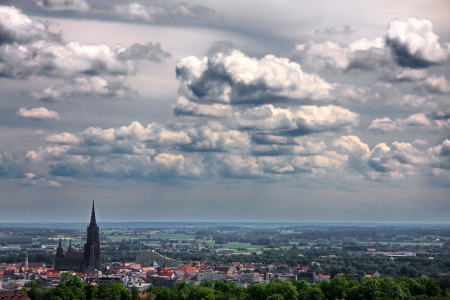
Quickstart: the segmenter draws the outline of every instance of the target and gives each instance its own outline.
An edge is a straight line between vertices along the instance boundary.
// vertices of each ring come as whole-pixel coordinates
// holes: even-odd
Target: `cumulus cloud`
[[[25,171],[22,165],[17,158],[15,158],[10,152],[2,151],[4,152],[0,152],[0,177],[3,178],[21,178],[25,177]]]
[[[63,99],[93,96],[98,96],[104,98],[125,98],[137,95],[136,91],[132,89],[129,85],[125,83],[125,77],[102,78],[102,77],[95,76],[93,77],[86,77],[67,79],[65,83],[60,85],[47,87],[37,92],[31,92],[30,94],[33,98],[48,102],[62,101]]]
[[[53,33],[48,30],[48,24],[38,20],[33,20],[16,8],[12,6],[0,6],[0,46],[7,44],[14,44],[23,45],[44,40],[50,42],[61,42],[62,38],[60,33]],[[0,54],[5,50],[2,46]],[[0,75],[1,77],[1,70]]]
[[[31,151],[27,153],[27,159],[31,162],[41,162],[49,168],[49,173],[54,176],[75,177],[99,177],[122,178],[134,178],[140,180],[155,180],[164,177],[173,177],[198,178],[204,175],[204,168],[201,162],[196,156],[190,157],[186,157],[181,154],[161,153],[153,157],[145,155],[113,154],[109,156],[97,156],[81,155],[71,154],[71,146],[60,146],[54,147],[49,147],[41,148],[37,151]]]
[[[190,6],[186,3],[180,3],[170,7],[158,5],[151,5],[147,6],[137,2],[130,2],[132,3],[115,4],[111,8],[107,9],[116,15],[126,19],[134,19],[152,22],[164,18],[171,17],[194,18],[204,18],[215,14],[215,11],[211,8],[200,5],[196,5]]]
[[[329,91],[334,87],[318,76],[303,72],[299,65],[284,58],[278,58],[272,55],[268,55],[261,59],[251,58],[236,50],[225,53],[217,53],[212,56],[200,59],[193,56],[183,58],[177,63],[176,72],[181,84],[180,92],[191,101],[197,102],[238,104],[243,103],[258,103],[272,101],[284,101],[289,100],[297,102],[326,99],[329,95]]]
[[[450,54],[450,44],[440,45],[438,36],[433,32],[433,25],[431,21],[426,19],[409,18],[406,22],[395,19],[389,22],[384,38],[368,39],[364,38],[344,45],[331,41],[317,43],[313,39],[303,44],[297,44],[292,53],[293,58],[313,69],[319,71],[326,69],[340,71],[356,69],[369,71],[376,70],[383,70],[383,67],[389,67],[390,71],[385,75],[386,79],[393,81],[412,81],[423,78],[423,73],[406,70],[394,78],[391,73],[392,69],[391,65],[392,57],[399,66],[416,69],[425,68],[445,62]],[[332,34],[333,30],[315,31],[320,34],[327,33]]]
[[[81,44],[75,41],[71,42],[64,41],[59,34],[51,33],[45,24],[36,20],[32,20],[14,7],[0,6],[0,76],[12,79],[27,79],[38,76],[62,79],[65,84],[48,87],[39,92],[29,93],[34,97],[46,101],[54,101],[66,98],[93,95],[108,98],[120,98],[136,94],[128,85],[124,83],[126,76],[133,75],[137,72],[138,62],[144,60],[160,62],[171,55],[164,51],[158,43],[150,43],[143,45],[136,43],[130,47],[118,45],[111,47],[105,44]],[[71,4],[77,2],[50,1],[48,5]]]
[[[374,132],[383,133],[390,131],[401,131],[411,127],[428,127],[432,125],[428,118],[422,113],[418,113],[410,116],[405,119],[397,119],[394,121],[386,117],[381,119],[377,119],[373,120],[371,124],[367,129]]]
[[[438,77],[434,75],[432,76],[427,78],[425,82],[424,81],[424,86],[428,92],[433,93],[439,94],[443,94],[450,93],[450,83],[446,80],[444,76],[442,76]]]
[[[54,111],[50,111],[47,109],[43,107],[37,108],[33,108],[29,110],[24,107],[23,107],[19,109],[16,114],[21,118],[27,118],[35,120],[40,120],[38,121],[49,119],[57,119],[59,120],[60,118],[58,113]]]
[[[448,59],[449,47],[447,43],[443,48],[439,42],[439,36],[433,32],[433,25],[430,19],[419,19],[412,17],[405,22],[397,19],[390,21],[388,27],[386,35],[386,44],[391,50],[396,61],[400,66],[414,68],[426,68],[432,65],[441,63]]]
[[[161,44],[149,42],[145,46],[138,43],[133,44],[132,46],[122,51],[117,55],[117,59],[125,61],[128,60],[147,60],[151,61],[160,62],[167,58],[171,57],[171,54],[161,49]]]
[[[338,35],[340,34],[345,35],[349,35],[355,32],[356,31],[349,26],[344,26],[340,29],[337,29],[333,27],[324,29],[316,29],[314,33],[317,35],[324,35],[322,34],[331,35]]]
[[[186,115],[184,116],[213,117],[227,117],[232,116],[233,112],[232,107],[227,105],[221,104],[216,104],[204,105],[189,101],[189,100],[184,97],[179,97],[176,103],[173,107],[173,113],[177,116],[181,116]]]
[[[65,132],[64,133],[57,135],[50,136],[46,138],[46,141],[51,143],[62,144],[71,145],[71,144],[75,145],[80,143],[80,139],[76,136],[72,134]]]
[[[76,11],[81,12],[88,11],[91,7],[86,0],[34,0],[34,2],[38,7],[43,8],[50,11]]]
[[[378,38],[370,40],[365,38],[352,42],[346,46],[342,46],[336,42],[328,41],[321,43],[317,43],[311,40],[304,44],[297,44],[295,48],[292,52],[293,59],[297,60],[311,68],[317,71],[328,69],[340,71],[354,69],[372,70],[388,64],[389,60],[386,52],[384,48],[383,38]]]
[[[281,135],[304,135],[317,132],[332,131],[349,127],[358,123],[358,114],[352,112],[341,107],[331,105],[322,107],[312,106],[306,106],[290,107],[286,109],[277,108],[269,104],[249,109],[242,113],[236,113],[237,124],[241,129],[262,130],[269,130],[277,132]]]
[[[450,140],[446,139],[439,145],[435,147],[428,149],[428,153],[431,157],[432,160],[431,165],[436,168],[443,169],[450,169]]]
[[[391,73],[386,74],[381,78],[386,81],[395,83],[398,82],[415,82],[420,81],[426,78],[427,76],[427,70],[425,69],[405,69],[398,73],[399,74]]]
[[[45,176],[36,175],[32,173],[27,173],[25,174],[26,178],[21,180],[19,184],[19,185],[23,187],[34,186],[38,186],[52,188],[58,188],[64,186],[58,182],[54,180],[50,180],[44,177]]]
[[[420,139],[415,139],[417,140],[414,140],[412,144],[415,145],[424,146],[428,145],[428,142],[424,140]]]
[[[109,5],[94,5],[85,0],[34,0],[35,5],[45,10],[55,12],[62,11],[75,12],[89,14],[103,14],[116,16],[122,19],[129,20],[137,20],[147,22],[152,22],[163,21],[169,19],[180,19],[191,20],[208,18],[216,14],[214,9],[200,5],[190,5],[184,2],[176,4],[171,6],[167,5],[146,5],[135,1],[127,3],[117,3]]]
[[[242,154],[248,152],[250,145],[250,139],[247,133],[235,130],[215,131],[206,126],[201,126],[188,131],[188,134],[192,142],[183,146],[184,149],[192,151],[222,152],[233,152]]]
[[[413,166],[409,164],[401,162],[394,158],[392,153],[395,149],[388,146],[384,143],[376,145],[369,155],[368,162],[369,169],[366,174],[370,177],[368,178],[375,180],[392,179],[396,180],[405,178],[405,175],[414,175],[416,174],[415,170]]]

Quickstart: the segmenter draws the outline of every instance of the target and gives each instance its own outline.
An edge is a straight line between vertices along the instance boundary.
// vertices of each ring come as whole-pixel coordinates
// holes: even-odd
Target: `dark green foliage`
[[[450,300],[450,297],[445,287],[438,281],[427,278],[399,278],[395,279],[387,278],[367,277],[358,281],[340,277],[335,277],[331,281],[312,285],[305,281],[273,279],[269,284],[260,284],[254,283],[245,288],[225,280],[219,280],[214,283],[207,281],[202,282],[196,287],[192,283],[181,281],[175,284],[171,288],[163,287],[150,287],[145,290],[149,293],[146,299],[165,300],[337,300],[439,300]],[[63,273],[60,284],[56,287],[42,292],[37,289],[34,281],[30,284],[31,288],[28,292],[30,299],[35,300],[140,300],[138,291],[135,287],[129,293],[121,283],[102,284],[98,286],[83,282],[78,276],[71,273]]]

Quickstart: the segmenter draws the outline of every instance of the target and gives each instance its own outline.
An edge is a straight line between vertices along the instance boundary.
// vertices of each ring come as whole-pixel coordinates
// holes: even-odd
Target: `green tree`
[[[123,284],[110,282],[111,283],[105,284],[100,284],[98,287],[98,299],[105,300],[128,300],[128,293],[126,289]]]
[[[131,290],[130,296],[130,300],[140,300],[139,293],[139,291],[137,287],[135,286],[133,286]]]
[[[245,288],[241,287],[234,283],[232,283],[224,279],[215,282],[214,287],[215,295],[217,299],[226,299],[230,298],[230,299],[234,298],[237,299],[241,298],[244,294],[245,292]]]
[[[271,297],[269,296],[276,294],[282,295],[285,300],[296,300],[298,296],[297,288],[289,281],[273,281],[268,284],[267,285],[265,291],[267,296]]]
[[[252,300],[256,300],[265,299],[267,298],[266,291],[266,286],[268,285],[264,284],[253,283],[249,285],[247,289],[247,292]]]
[[[214,292],[212,288],[205,287],[201,286],[196,286],[191,289],[188,297],[187,300],[214,300],[215,298]]]

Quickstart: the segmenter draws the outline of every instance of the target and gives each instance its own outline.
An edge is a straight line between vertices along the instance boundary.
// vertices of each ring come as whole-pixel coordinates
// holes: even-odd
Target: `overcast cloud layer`
[[[0,6],[0,195],[1,221],[85,221],[90,200],[95,198],[102,221],[215,221],[331,221],[448,222],[450,203],[450,24],[442,11],[450,9],[447,1],[429,1],[426,8],[402,0],[389,10],[382,10],[379,2],[292,1],[288,2],[266,1],[256,8],[252,2],[224,2],[124,1],[112,4],[108,1],[72,0],[9,1]],[[332,10],[341,10],[341,14],[333,15]]]

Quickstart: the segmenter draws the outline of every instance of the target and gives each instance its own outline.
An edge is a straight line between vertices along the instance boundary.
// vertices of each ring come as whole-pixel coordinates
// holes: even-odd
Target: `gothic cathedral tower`
[[[93,201],[91,218],[89,226],[87,228],[87,241],[84,246],[84,267],[87,272],[94,272],[94,269],[101,270],[100,251],[99,232],[99,228],[96,222],[95,212],[94,201]]]

